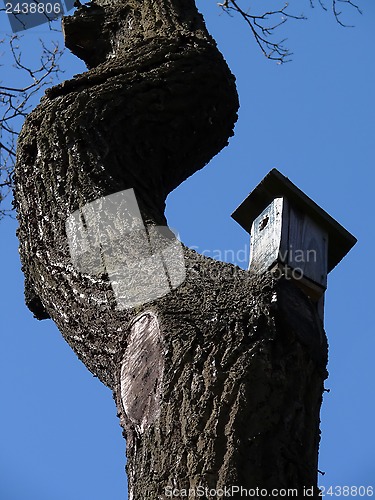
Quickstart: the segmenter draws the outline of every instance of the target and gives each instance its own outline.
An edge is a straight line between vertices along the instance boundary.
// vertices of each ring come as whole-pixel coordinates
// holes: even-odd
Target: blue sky
[[[169,224],[179,230],[182,242],[214,256],[237,254],[239,264],[244,268],[243,256],[249,249],[249,236],[229,216],[271,168],[276,167],[358,238],[358,244],[329,276],[325,310],[325,325],[330,347],[329,376],[321,414],[320,470],[327,472],[320,479],[320,486],[375,485],[374,432],[375,401],[373,353],[375,349],[374,322],[374,288],[372,277],[375,240],[373,209],[375,146],[374,136],[375,126],[375,3],[362,0],[363,16],[347,11],[347,21],[356,25],[354,29],[344,29],[337,25],[331,15],[318,8],[310,10],[306,0],[303,11],[310,16],[308,21],[288,22],[284,32],[294,53],[292,62],[279,67],[262,56],[245,25],[221,12],[213,1],[200,0],[197,5],[205,13],[207,24],[237,78],[241,107],[235,133],[229,144],[207,167],[184,183],[168,197],[167,214]],[[0,225],[2,271],[0,293],[0,376],[2,397],[0,419],[0,498],[6,500],[85,500],[126,499],[125,446],[111,393],[95,379],[77,359],[51,321],[37,322],[25,307],[23,300],[23,283],[15,235],[16,221],[3,220]],[[51,37],[45,28],[33,28],[24,35],[24,60],[36,58],[39,38]],[[64,58],[65,78],[83,70],[83,64],[67,53]],[[0,13],[0,35],[11,32],[5,14]],[[2,65],[0,79],[9,82],[8,68]]]

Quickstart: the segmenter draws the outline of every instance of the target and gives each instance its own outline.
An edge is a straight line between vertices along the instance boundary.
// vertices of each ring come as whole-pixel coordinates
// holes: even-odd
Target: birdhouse
[[[318,306],[319,314],[323,320],[323,299],[327,284],[327,275],[342,259],[356,243],[356,238],[276,169],[273,169],[232,214],[232,218],[242,226],[251,235],[249,271],[259,274],[271,270],[277,275],[293,280]]]

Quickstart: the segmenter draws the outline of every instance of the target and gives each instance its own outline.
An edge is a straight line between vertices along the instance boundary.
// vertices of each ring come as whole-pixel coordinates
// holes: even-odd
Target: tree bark
[[[130,500],[169,498],[167,487],[217,489],[234,485],[246,488],[297,488],[302,499],[304,487],[316,487],[319,434],[319,414],[327,361],[326,337],[312,302],[289,281],[274,279],[271,275],[255,276],[232,265],[216,262],[184,247],[186,280],[166,296],[135,308],[118,310],[111,283],[105,273],[82,274],[72,264],[65,226],[68,215],[94,200],[133,187],[146,226],[166,225],[164,213],[166,195],[204,165],[228,143],[237,117],[238,101],[234,79],[191,0],[97,1],[95,5],[78,9],[74,16],[63,21],[67,46],[87,63],[89,71],[49,90],[37,108],[29,115],[20,134],[15,175],[15,203],[18,210],[20,251],[25,279],[26,303],[38,319],[52,317],[66,340],[91,372],[113,391],[127,444],[127,465]]]

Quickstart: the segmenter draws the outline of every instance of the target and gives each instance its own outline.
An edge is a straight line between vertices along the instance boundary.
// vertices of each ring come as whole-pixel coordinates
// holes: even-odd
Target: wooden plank
[[[283,206],[284,202],[283,198],[275,198],[254,221],[252,225],[251,232],[250,253],[251,251],[250,259],[249,270],[255,273],[261,273],[266,271],[278,260],[283,228]]]
[[[286,251],[288,256],[287,261],[288,265],[294,269],[300,271],[303,276],[311,280],[325,288],[327,287],[327,270],[328,248],[328,234],[305,213],[303,213],[289,203],[289,231]]]

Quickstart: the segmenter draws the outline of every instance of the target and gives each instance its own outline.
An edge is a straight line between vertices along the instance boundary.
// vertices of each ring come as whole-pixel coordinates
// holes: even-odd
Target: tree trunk
[[[164,211],[167,194],[211,159],[228,143],[237,117],[238,102],[234,79],[191,0],[166,0],[120,1],[98,0],[93,7],[80,7],[72,18],[64,19],[66,45],[87,63],[89,71],[49,90],[37,108],[29,115],[20,134],[15,175],[15,201],[18,212],[20,251],[25,277],[26,303],[38,319],[52,317],[66,340],[91,372],[113,391],[127,443],[129,498],[135,500],[169,498],[172,489],[241,487],[246,488],[297,488],[302,499],[304,488],[316,488],[319,435],[319,415],[327,357],[325,335],[313,305],[292,283],[269,275],[255,276],[234,266],[214,261],[184,247],[185,281],[167,295],[135,308],[116,309],[116,298],[106,272],[82,273],[72,264],[65,224],[71,213],[101,198],[133,187],[145,226],[166,225]],[[204,492],[204,498],[220,498],[220,492]],[[232,498],[241,497],[234,489]]]

